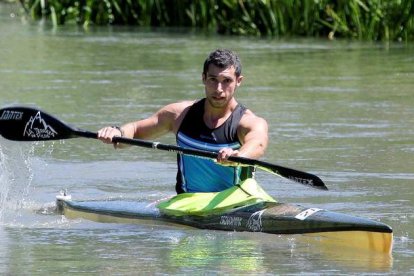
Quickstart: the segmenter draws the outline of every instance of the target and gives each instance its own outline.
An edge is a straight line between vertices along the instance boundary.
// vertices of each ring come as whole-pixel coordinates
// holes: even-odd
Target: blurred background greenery
[[[337,37],[361,40],[384,41],[412,41],[414,37],[414,0],[273,0],[18,0],[7,0],[20,4],[25,13],[35,20],[44,20],[56,26],[66,24],[77,24],[87,27],[92,24],[97,25],[128,25],[152,27],[188,27],[210,32],[222,34],[278,37],[297,36],[327,37],[331,39]]]

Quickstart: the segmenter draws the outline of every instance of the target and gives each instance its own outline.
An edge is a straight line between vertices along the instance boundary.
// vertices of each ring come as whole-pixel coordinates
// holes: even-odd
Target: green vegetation
[[[172,27],[190,27],[216,31],[221,34],[268,36],[323,36],[331,38],[340,37],[365,40],[400,41],[408,41],[414,39],[414,0],[281,0],[162,0],[20,0],[25,10],[35,19],[47,19],[52,21],[54,25],[61,25],[70,22],[86,26],[90,24],[103,25],[112,24],[123,25]]]

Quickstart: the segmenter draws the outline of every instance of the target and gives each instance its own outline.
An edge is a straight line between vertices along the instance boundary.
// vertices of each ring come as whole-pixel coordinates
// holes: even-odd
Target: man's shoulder
[[[180,114],[190,107],[191,106],[197,101],[193,100],[184,100],[186,101],[174,102],[176,103],[171,103],[165,106],[164,107],[163,109],[175,114]]]
[[[246,108],[244,113],[243,116],[244,117],[252,119],[263,119],[263,120],[265,119],[261,117],[253,112],[251,109],[247,108]]]
[[[168,114],[166,115],[169,119],[172,124],[172,129],[174,133],[176,133],[184,118],[190,108],[197,100],[184,100],[186,101],[182,101],[173,103],[167,105],[162,109],[163,113]]]
[[[267,121],[263,118],[257,115],[251,110],[247,108],[244,113],[240,121],[240,125],[243,126],[249,126],[257,124],[261,124],[259,125],[266,124],[267,126]]]

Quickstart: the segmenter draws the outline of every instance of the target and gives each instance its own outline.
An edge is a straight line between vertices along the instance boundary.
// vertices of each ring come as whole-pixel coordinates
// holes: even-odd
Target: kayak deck
[[[307,208],[297,205],[273,202],[264,202],[242,207],[237,207],[224,213],[205,216],[185,215],[176,216],[160,212],[156,205],[128,200],[107,200],[75,201],[63,196],[57,196],[57,210],[68,218],[82,218],[97,222],[126,223],[141,222],[145,220],[183,225],[204,229],[231,231],[237,231],[260,232],[272,234],[305,234],[311,237],[315,237],[324,242],[328,242],[343,246],[369,250],[386,253],[390,253],[392,249],[393,235],[391,227],[380,222],[316,208]]]

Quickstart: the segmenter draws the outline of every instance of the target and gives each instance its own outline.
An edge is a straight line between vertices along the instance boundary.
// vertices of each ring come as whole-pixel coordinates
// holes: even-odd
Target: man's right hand
[[[122,137],[122,131],[119,129],[115,127],[104,127],[98,131],[98,135],[97,138],[105,143],[109,144],[113,143],[113,137]],[[116,149],[116,144],[114,144],[114,145]]]

